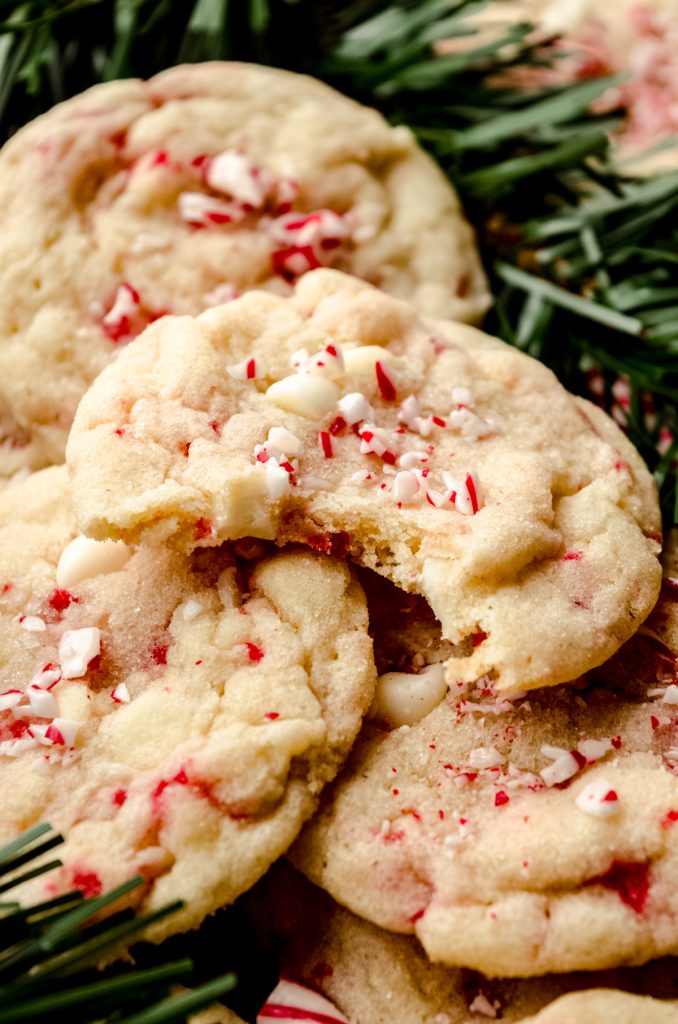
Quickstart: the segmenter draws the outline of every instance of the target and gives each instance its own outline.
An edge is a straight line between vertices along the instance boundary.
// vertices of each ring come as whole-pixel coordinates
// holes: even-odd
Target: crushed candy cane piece
[[[332,381],[317,375],[294,374],[278,381],[271,385],[266,392],[266,397],[281,409],[311,419],[320,419],[333,411],[339,398],[339,389]]]
[[[344,374],[345,370],[342,348],[338,344],[330,343],[323,349],[308,358],[301,368],[305,373],[314,373],[333,378],[339,377]]]
[[[245,212],[241,206],[230,204],[202,193],[188,192],[179,194],[178,201],[179,216],[191,226],[200,227],[208,227],[237,222],[245,217]]]
[[[28,685],[26,692],[29,701],[31,713],[37,717],[46,718],[54,718],[58,713],[58,706],[57,702],[51,693],[47,690]]]
[[[100,541],[82,535],[73,539],[63,550],[57,564],[56,573],[56,582],[59,587],[71,587],[93,577],[121,570],[132,556],[132,549],[123,541],[106,540]]]
[[[20,704],[24,696],[23,691],[15,689],[0,692],[0,712],[6,711],[16,707]]]
[[[36,687],[42,689],[52,689],[62,678],[61,670],[49,663],[41,670],[34,675],[29,682],[29,686]]]
[[[407,469],[396,473],[393,483],[391,491],[393,498],[399,503],[408,502],[414,499],[417,495],[419,491],[419,483],[415,474]]]
[[[388,722],[392,727],[397,728],[403,725],[414,725],[432,711],[445,697],[448,687],[445,677],[444,667],[441,663],[428,666],[419,673],[388,672],[378,678],[372,713],[378,718]]]
[[[601,818],[609,817],[618,813],[620,809],[620,804],[617,793],[605,777],[597,777],[590,782],[581,789],[575,800],[576,806],[581,810],[590,815]]]
[[[30,725],[28,731],[31,736],[41,744],[47,746],[55,745],[73,748],[78,730],[78,723],[68,719],[56,718],[50,723],[45,725],[34,723]]]
[[[357,392],[352,392],[342,397],[338,404],[339,410],[349,426],[362,422],[374,416],[374,411],[364,394]]]
[[[291,489],[289,473],[273,459],[269,459],[264,465],[264,469],[266,482],[266,494],[270,501],[277,501],[289,494]]]
[[[127,685],[124,683],[119,683],[111,692],[111,698],[116,703],[128,703],[132,700]]]
[[[587,739],[577,743],[577,751],[582,754],[588,763],[594,762],[605,756],[606,753],[612,749],[612,745],[611,740],[607,739],[599,740],[591,739]]]
[[[566,781],[578,773],[585,763],[585,758],[576,751],[570,751],[554,760],[552,764],[541,770],[540,774],[546,786],[550,787]]]
[[[387,365],[381,360],[375,361],[375,372],[378,388],[382,399],[386,402],[392,402],[396,400],[397,394],[395,383],[392,375],[389,371]]]
[[[264,374],[263,368],[260,361],[254,357],[244,359],[239,363],[230,365],[226,368],[230,377],[237,380],[251,380],[260,379]]]
[[[670,684],[666,689],[662,697],[662,703],[672,705],[678,705],[678,685],[674,684]]]
[[[501,1004],[495,1000],[492,1004],[482,991],[478,993],[469,1005],[469,1012],[479,1014],[490,1019],[496,1019],[498,1012],[501,1008]]]
[[[323,209],[304,214],[295,212],[282,215],[271,222],[270,227],[271,238],[282,244],[326,248],[332,248],[348,237],[349,231],[345,220],[340,214],[328,209]]]
[[[497,767],[506,762],[506,757],[499,752],[496,748],[492,747],[482,748],[476,748],[470,752],[466,760],[466,764],[473,769],[484,769]]]
[[[279,1024],[350,1024],[348,1018],[341,1014],[331,1002],[312,990],[286,979],[281,979],[259,1012],[256,1019],[257,1024],[265,1024],[274,1020]]]
[[[123,282],[118,287],[111,306],[103,316],[101,322],[105,332],[112,341],[118,341],[131,335],[133,329],[132,325],[139,313],[141,305],[141,299],[138,291],[127,282]]]
[[[96,627],[86,627],[79,629],[66,631],[61,637],[59,644],[59,657],[63,679],[69,679],[80,678],[86,674],[90,661],[100,654],[100,630]]]
[[[44,632],[46,629],[46,625],[44,621],[41,617],[28,615],[19,617],[19,622],[22,628],[28,632]]]
[[[320,262],[311,246],[291,246],[285,249],[273,252],[271,257],[273,272],[291,284],[297,277],[321,266]]]
[[[204,165],[204,175],[206,183],[214,190],[230,196],[234,200],[246,207],[257,209],[263,205],[270,188],[270,181],[265,174],[253,166],[245,155],[236,151],[228,150],[215,155],[207,160]]]

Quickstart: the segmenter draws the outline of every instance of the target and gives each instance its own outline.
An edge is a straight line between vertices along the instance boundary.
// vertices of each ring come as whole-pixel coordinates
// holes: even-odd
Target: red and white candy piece
[[[263,206],[271,187],[270,179],[262,170],[252,165],[245,155],[236,151],[228,150],[209,158],[203,165],[204,178],[209,187],[228,196],[246,208],[257,209]]]
[[[270,225],[270,236],[279,243],[290,246],[310,246],[315,248],[328,249],[335,248],[349,236],[349,230],[343,216],[326,208],[308,213],[289,213],[274,219]]]
[[[546,786],[550,787],[566,781],[576,775],[586,763],[586,758],[577,751],[568,751],[561,754],[554,760],[552,764],[541,770],[540,774]]]
[[[99,541],[82,535],[75,538],[64,548],[57,564],[56,573],[56,581],[59,588],[70,588],[88,579],[101,575],[121,570],[132,555],[132,549],[122,541],[107,540]]]
[[[15,708],[20,704],[24,697],[23,691],[16,689],[12,689],[0,693],[0,712],[1,712]]]
[[[227,366],[227,371],[230,377],[236,380],[251,380],[258,379],[264,376],[264,370],[261,361],[255,357],[249,357],[236,364]]]
[[[345,365],[341,345],[329,343],[323,349],[311,356],[298,368],[300,372],[319,374],[331,378],[341,377],[345,371]]]
[[[53,695],[48,690],[32,685],[28,685],[26,692],[26,696],[29,700],[30,714],[40,718],[53,718],[58,715],[58,705]]]
[[[285,979],[281,979],[257,1015],[257,1024],[266,1024],[274,1020],[278,1024],[328,1024],[350,1024],[348,1018],[341,1014],[331,1002],[319,994],[297,983]]]
[[[46,631],[46,625],[43,619],[39,616],[27,615],[21,615],[18,620],[21,628],[28,632],[42,632]]]
[[[128,703],[132,700],[127,685],[124,683],[119,683],[111,692],[111,698],[116,703]]]
[[[464,515],[473,515],[477,513],[482,505],[482,497],[479,480],[474,470],[465,473],[462,478],[458,478],[447,472],[443,472],[443,479],[449,492],[449,501],[454,504],[457,511]]]
[[[100,631],[98,627],[86,627],[79,629],[66,631],[61,637],[59,644],[59,658],[63,679],[71,679],[80,678],[86,674],[90,661],[100,654]]]
[[[418,673],[388,672],[378,678],[372,710],[374,716],[389,723],[392,727],[397,728],[404,725],[414,725],[432,711],[445,697],[448,687],[445,677],[444,667],[441,663],[428,666]]]
[[[179,195],[178,202],[179,216],[188,224],[195,227],[211,227],[238,222],[244,218],[245,212],[241,206],[223,201],[199,192],[184,192]]]
[[[298,277],[322,265],[315,252],[311,246],[298,246],[294,245],[284,249],[274,251],[271,256],[273,272],[281,277],[290,284]]]
[[[118,341],[133,334],[133,323],[139,313],[141,306],[141,299],[138,291],[127,282],[123,282],[117,289],[112,305],[102,318],[101,322],[104,330],[111,340]]]
[[[585,813],[600,818],[606,818],[619,813],[620,805],[618,795],[607,779],[600,775],[583,787],[578,794],[575,800],[576,806]]]
[[[396,454],[391,447],[391,439],[386,430],[382,429],[371,423],[365,423],[360,430],[359,435],[361,439],[360,453],[366,455],[371,454],[375,454],[385,462],[392,465],[396,462]]]
[[[376,365],[380,363],[384,371],[393,360],[393,354],[387,349],[382,346],[374,345],[361,345],[353,347],[344,348],[344,358],[345,370],[347,374],[363,374],[371,378],[370,384],[376,384]]]
[[[74,746],[78,730],[78,723],[72,720],[60,718],[55,718],[50,724],[42,724],[32,723],[27,730],[30,735],[41,744],[47,746],[64,746],[70,748]]]

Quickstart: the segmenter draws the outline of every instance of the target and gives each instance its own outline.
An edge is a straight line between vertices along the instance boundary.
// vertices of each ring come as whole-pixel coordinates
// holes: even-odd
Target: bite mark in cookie
[[[84,531],[98,537],[169,542],[184,549],[247,536],[304,543],[333,555],[345,554],[391,579],[403,590],[424,595],[441,622],[444,636],[458,648],[448,657],[448,680],[454,685],[488,677],[498,691],[509,692],[570,680],[611,655],[650,612],[662,574],[656,557],[659,514],[654,484],[637,453],[606,415],[567,393],[543,365],[462,324],[421,320],[412,308],[345,275],[323,269],[304,276],[289,299],[254,292],[195,318],[166,318],[148,329],[100,377],[80,405],[67,450],[77,512]]]

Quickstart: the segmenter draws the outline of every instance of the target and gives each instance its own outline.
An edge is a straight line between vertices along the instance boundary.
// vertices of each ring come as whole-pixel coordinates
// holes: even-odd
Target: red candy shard
[[[264,655],[264,651],[254,643],[246,642],[245,645],[247,649],[250,662],[257,663],[263,659]]]
[[[151,657],[154,663],[158,665],[166,665],[167,661],[167,653],[169,645],[167,642],[158,640],[152,643],[150,650]]]
[[[562,560],[565,561],[580,561],[583,557],[583,553],[580,551],[571,551],[564,554]]]
[[[394,384],[389,376],[386,368],[380,360],[375,363],[375,370],[378,386],[382,399],[387,402],[392,402],[396,400],[396,389]]]
[[[477,647],[484,642],[485,639],[487,639],[488,635],[485,631],[479,631],[471,634],[470,637],[473,648]]]
[[[660,823],[663,828],[667,828],[671,826],[678,821],[678,810],[671,809],[662,818]]]
[[[296,278],[309,271],[318,268],[321,264],[310,245],[303,246],[292,246],[272,253],[272,264],[274,273],[278,275],[288,282],[294,282]]]
[[[306,545],[319,552],[327,555],[339,558],[345,557],[348,552],[350,544],[350,539],[348,533],[341,531],[336,533],[316,534],[304,536],[303,540]]]
[[[48,599],[48,603],[51,608],[57,612],[61,612],[68,608],[71,603],[77,603],[79,599],[65,589],[56,588]]]
[[[495,795],[495,806],[502,806],[508,803],[510,799],[509,795],[504,791],[499,790]]]
[[[98,875],[94,871],[85,869],[73,869],[72,878],[72,883],[75,887],[80,890],[85,898],[97,897],[101,895],[103,890],[103,885]]]
[[[589,884],[598,884],[616,892],[624,904],[628,906],[638,914],[642,913],[645,906],[650,887],[649,876],[649,865],[645,862],[638,863],[614,861],[608,871],[603,875],[591,880]]]
[[[194,528],[194,539],[199,540],[212,535],[212,529],[211,525],[205,518],[201,518],[196,521]]]
[[[125,802],[127,798],[127,792],[124,788],[120,788],[115,791],[113,795],[113,802],[116,806],[121,807]]]

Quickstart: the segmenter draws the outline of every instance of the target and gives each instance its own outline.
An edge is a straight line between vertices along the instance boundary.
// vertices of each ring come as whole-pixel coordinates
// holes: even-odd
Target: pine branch
[[[186,1014],[204,1008],[233,989],[236,980],[232,974],[217,978],[183,995],[168,998],[171,986],[191,978],[193,963],[188,957],[143,970],[111,968],[104,972],[82,972],[85,967],[91,968],[101,956],[142,935],[146,928],[182,907],[179,902],[155,912],[136,916],[129,910],[115,912],[115,903],[144,882],[141,878],[134,878],[101,896],[85,899],[78,890],[25,908],[14,902],[0,905],[0,1024],[50,1021],[55,1013],[67,1014],[68,1024],[104,1024],[108,1021],[123,1024],[161,1024],[186,1020]],[[30,829],[0,849],[0,891],[12,890],[29,877],[38,877],[62,862],[45,860],[45,853],[64,842],[46,823]],[[18,873],[24,864],[34,863],[30,871]]]

